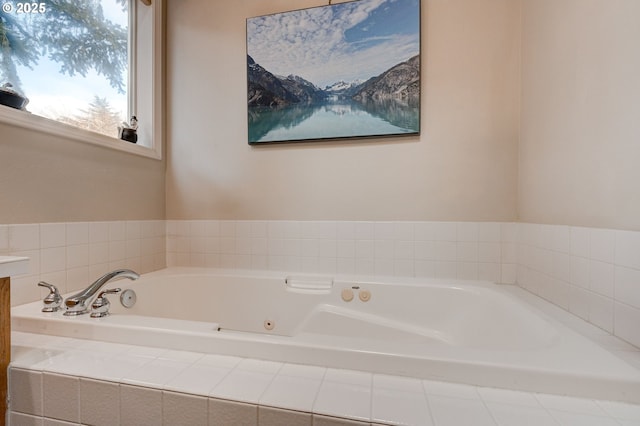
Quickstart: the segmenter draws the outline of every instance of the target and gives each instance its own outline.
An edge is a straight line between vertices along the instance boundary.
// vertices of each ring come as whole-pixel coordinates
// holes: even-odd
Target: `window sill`
[[[57,136],[85,143],[96,145],[145,157],[159,160],[162,158],[161,149],[158,142],[154,142],[154,147],[143,146],[93,132],[78,128],[40,116],[23,111],[0,105],[0,123],[4,123],[10,125]]]

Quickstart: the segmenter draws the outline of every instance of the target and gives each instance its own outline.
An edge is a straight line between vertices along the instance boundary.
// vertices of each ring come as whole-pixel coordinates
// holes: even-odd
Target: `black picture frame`
[[[421,24],[420,0],[358,0],[349,2],[247,18],[247,87],[248,143],[252,145],[415,135],[420,134]]]

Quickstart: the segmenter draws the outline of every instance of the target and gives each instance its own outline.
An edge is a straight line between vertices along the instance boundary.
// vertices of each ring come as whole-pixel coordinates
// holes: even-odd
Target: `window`
[[[30,3],[14,1],[3,2],[0,14],[0,84],[10,83],[15,91],[30,99],[24,112],[0,105],[0,121],[133,152],[156,158],[160,158],[160,96],[161,60],[160,56],[161,8],[160,0],[152,2],[136,0],[59,0]],[[133,144],[118,139],[118,128],[133,115],[139,119],[138,144]],[[145,79],[138,79],[138,75],[146,75]]]

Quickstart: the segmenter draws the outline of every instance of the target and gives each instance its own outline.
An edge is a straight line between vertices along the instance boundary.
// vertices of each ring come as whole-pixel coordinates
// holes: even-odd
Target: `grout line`
[[[324,367],[324,369],[320,383],[320,386],[319,386],[313,401],[311,410],[313,414],[317,413],[315,411],[316,403],[318,399],[318,397],[321,391],[325,381],[325,379],[328,369],[327,367]]]
[[[425,387],[424,382],[424,380],[421,380],[421,386],[426,403],[427,409],[428,409],[429,417],[431,419],[433,426],[437,426],[432,407],[430,399]]]
[[[499,426],[499,423],[496,418],[493,412],[488,407],[486,402],[478,390],[478,389],[477,385],[474,390],[475,390],[475,392],[478,396],[480,401],[481,401],[483,407],[486,409],[495,425],[495,426]]]

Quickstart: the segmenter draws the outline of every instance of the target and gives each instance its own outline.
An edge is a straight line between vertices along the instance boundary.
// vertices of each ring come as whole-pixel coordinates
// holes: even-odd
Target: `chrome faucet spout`
[[[129,269],[118,269],[103,275],[85,289],[80,292],[69,297],[64,302],[66,309],[64,315],[69,316],[81,315],[88,312],[91,305],[91,300],[106,283],[117,278],[123,277],[135,280],[139,278],[139,274]]]

